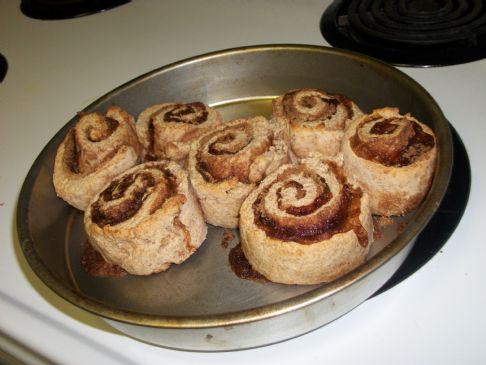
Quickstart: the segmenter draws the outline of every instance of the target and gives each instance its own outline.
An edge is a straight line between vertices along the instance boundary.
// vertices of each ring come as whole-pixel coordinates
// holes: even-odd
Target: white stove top
[[[485,362],[486,356],[484,340],[486,297],[484,282],[486,276],[486,231],[484,227],[482,207],[486,205],[486,195],[481,193],[480,186],[486,186],[486,166],[484,162],[486,134],[483,109],[486,92],[486,60],[461,65],[427,69],[400,68],[423,85],[436,100],[466,146],[472,166],[472,182],[470,200],[462,221],[442,250],[416,273],[390,290],[367,301],[343,317],[313,332],[275,345],[244,351],[221,353],[197,353],[163,349],[134,340],[113,330],[99,318],[83,311],[59,298],[44,285],[29,268],[18,245],[15,216],[19,190],[34,159],[51,138],[74,114],[102,95],[130,79],[166,64],[206,52],[246,45],[282,43],[326,44],[319,31],[319,19],[330,1],[247,0],[229,1],[220,0],[163,2],[138,0],[106,12],[71,20],[51,21],[34,20],[21,15],[18,2],[0,2],[0,52],[7,58],[9,65],[7,76],[0,86],[0,158],[2,169],[0,176],[0,332],[0,346],[27,362],[33,355],[18,348],[19,342],[46,359],[63,364],[101,363],[106,364],[192,363],[205,364],[240,364],[272,362],[282,364],[343,363],[448,364]]]

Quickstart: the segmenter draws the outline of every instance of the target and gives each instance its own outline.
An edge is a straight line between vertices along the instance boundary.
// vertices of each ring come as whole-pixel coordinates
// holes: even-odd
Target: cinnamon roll
[[[240,215],[240,232],[242,249],[252,268],[273,282],[288,284],[314,284],[331,281],[348,272],[363,262],[367,255],[372,241],[373,225],[368,205],[368,196],[359,189],[348,184],[338,165],[313,158],[308,158],[295,165],[286,164],[264,179],[242,204]]]
[[[84,225],[90,243],[103,257],[107,262],[118,265],[129,273],[139,275],[147,275],[167,270],[172,263],[180,264],[193,254],[205,239],[207,229],[197,200],[190,185],[187,172],[174,161],[156,161],[135,166],[119,176],[106,186],[91,202],[84,215]]]
[[[218,111],[200,102],[194,102],[190,103],[164,103],[152,106],[144,110],[139,116],[137,120],[137,133],[145,151],[145,160],[169,159],[183,162],[186,158],[189,152],[191,142],[205,132],[213,129],[222,123],[222,117]]]
[[[351,100],[343,95],[327,93],[321,90],[311,88],[292,90],[273,100],[273,117],[279,123],[287,125],[292,151],[298,157],[308,157],[311,152],[321,153],[324,157],[334,156],[339,152],[345,128],[354,120],[363,114],[357,105]]]
[[[278,166],[288,161],[288,147],[284,140],[279,137],[281,132],[274,123],[269,122],[266,118],[258,116],[253,118],[243,119],[238,119],[225,123],[215,130],[205,134],[192,144],[188,160],[188,167],[191,180],[202,207],[206,221],[210,224],[227,228],[237,228],[240,206],[245,198],[266,175],[276,170]]]
[[[76,208],[81,210],[85,209],[88,203],[99,190],[114,177],[138,163],[141,152],[141,148],[135,130],[134,118],[118,106],[111,106],[104,115],[96,113],[81,114],[76,124],[67,134],[57,151],[54,165],[53,182],[57,195]]]
[[[342,147],[345,173],[352,182],[358,185],[369,194],[373,214],[386,216],[403,215],[416,208],[423,199],[429,188],[435,167],[437,151],[434,133],[429,127],[408,114],[400,116],[398,108],[388,108],[377,109],[353,123],[346,132]]]

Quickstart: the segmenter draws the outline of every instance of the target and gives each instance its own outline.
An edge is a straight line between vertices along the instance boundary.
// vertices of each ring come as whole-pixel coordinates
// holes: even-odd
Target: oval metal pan
[[[17,226],[21,247],[33,270],[47,286],[60,296],[80,307],[104,318],[114,327],[131,336],[158,345],[188,350],[211,351],[233,350],[266,345],[306,333],[335,319],[361,303],[385,283],[398,268],[412,247],[417,235],[433,215],[446,191],[452,164],[452,143],[448,125],[437,103],[419,84],[393,67],[363,55],[331,48],[305,45],[265,45],[231,49],[202,55],[165,66],[134,79],[103,96],[83,111],[102,111],[112,104],[118,104],[136,116],[147,106],[165,101],[201,101],[218,107],[227,118],[252,114],[268,113],[268,100],[293,88],[314,87],[346,95],[354,100],[366,111],[385,106],[398,106],[402,113],[409,112],[432,127],[436,134],[439,150],[438,164],[430,191],[423,203],[411,216],[405,230],[389,239],[382,249],[357,269],[332,283],[309,287],[251,283],[237,278],[230,270],[220,243],[221,230],[213,227],[203,249],[177,268],[171,268],[168,272],[147,278],[99,279],[89,278],[79,270],[79,257],[84,233],[80,224],[81,214],[56,197],[52,185],[53,158],[58,145],[75,122],[75,117],[54,136],[35,161],[24,182],[18,203]],[[164,284],[166,291],[154,290]],[[42,214],[47,205],[51,214]],[[179,279],[183,284],[176,286]]]

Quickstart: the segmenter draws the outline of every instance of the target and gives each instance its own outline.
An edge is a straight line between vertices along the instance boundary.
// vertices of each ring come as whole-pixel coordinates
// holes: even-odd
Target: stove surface
[[[246,45],[281,43],[329,45],[320,32],[320,19],[332,1],[310,0],[296,2],[276,0],[261,1],[181,0],[176,2],[155,2],[133,1],[105,12],[70,19],[43,21],[24,16],[17,2],[0,2],[0,52],[8,62],[8,71],[0,86],[0,161],[3,168],[0,177],[0,229],[2,253],[0,259],[0,348],[27,363],[35,363],[35,359],[65,364],[156,364],[162,361],[174,364],[240,364],[277,362],[281,364],[321,364],[325,361],[339,364],[484,363],[486,357],[483,336],[486,325],[486,293],[483,289],[486,272],[486,233],[483,220],[486,197],[481,190],[486,184],[484,102],[486,91],[486,60],[434,68],[399,68],[420,83],[435,99],[462,141],[469,159],[471,176],[464,160],[456,159],[457,175],[449,199],[467,193],[467,180],[471,181],[468,202],[460,221],[456,219],[433,222],[438,228],[431,233],[424,230],[421,244],[432,250],[418,256],[419,264],[383,291],[344,316],[312,332],[278,344],[244,351],[221,353],[201,353],[178,351],[156,347],[130,338],[114,330],[101,319],[70,304],[53,294],[33,273],[23,257],[15,230],[16,205],[21,185],[35,158],[52,137],[76,112],[124,82],[161,66],[202,53]],[[447,240],[436,244],[436,232]],[[448,215],[448,206],[442,213]]]

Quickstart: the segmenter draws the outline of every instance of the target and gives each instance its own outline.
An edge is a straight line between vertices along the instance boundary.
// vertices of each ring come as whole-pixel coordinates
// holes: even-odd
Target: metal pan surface
[[[352,99],[366,112],[378,107],[391,106],[399,107],[401,114],[408,112],[432,127],[436,134],[438,147],[438,162],[430,192],[419,208],[405,218],[406,229],[402,229],[404,222],[393,224],[374,245],[367,261],[355,270],[331,283],[311,286],[291,286],[240,279],[232,272],[228,260],[229,251],[238,242],[238,231],[232,231],[236,238],[227,245],[221,243],[228,230],[210,226],[207,238],[200,249],[187,261],[163,273],[146,277],[99,278],[88,275],[81,267],[81,257],[86,238],[82,222],[82,214],[56,197],[52,182],[53,163],[57,147],[76,120],[75,116],[55,135],[36,159],[25,180],[18,203],[17,226],[21,247],[32,269],[47,286],[64,299],[105,319],[109,324],[130,336],[150,343],[173,348],[201,351],[226,351],[261,346],[292,338],[317,328],[337,318],[363,302],[385,283],[399,267],[412,247],[416,237],[434,214],[447,188],[453,159],[451,136],[446,120],[437,104],[424,88],[395,68],[366,56],[331,48],[303,45],[262,45],[224,50],[192,58],[162,67],[128,82],[105,95],[84,109],[85,112],[103,111],[113,104],[120,105],[135,117],[148,106],[162,102],[177,101],[184,102],[201,101],[219,109],[225,119],[261,114],[271,116],[271,99],[291,89],[312,87],[346,95]]]

